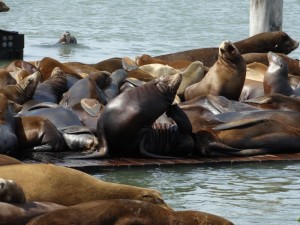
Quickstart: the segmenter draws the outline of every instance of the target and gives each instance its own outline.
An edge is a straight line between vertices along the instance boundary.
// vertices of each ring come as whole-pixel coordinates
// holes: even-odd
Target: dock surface
[[[27,163],[50,163],[56,165],[72,168],[85,171],[95,171],[105,169],[128,169],[138,167],[165,167],[169,166],[190,165],[196,166],[213,165],[227,165],[242,163],[252,163],[254,162],[259,163],[277,161],[300,161],[300,153],[266,155],[235,157],[228,156],[224,157],[212,157],[190,158],[162,159],[138,158],[116,158],[94,159],[70,159],[66,158],[67,153],[50,153],[33,153],[25,155],[19,158],[22,162]]]

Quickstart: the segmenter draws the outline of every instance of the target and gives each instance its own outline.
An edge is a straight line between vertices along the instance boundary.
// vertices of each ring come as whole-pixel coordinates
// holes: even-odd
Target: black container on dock
[[[20,34],[17,32],[13,31],[9,31],[1,30],[0,28],[0,60],[5,59],[23,59],[24,39],[24,34]]]

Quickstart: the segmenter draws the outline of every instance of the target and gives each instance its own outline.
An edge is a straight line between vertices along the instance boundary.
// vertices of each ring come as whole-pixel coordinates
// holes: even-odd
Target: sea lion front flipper
[[[81,106],[90,116],[95,117],[99,117],[101,112],[104,108],[104,104],[103,106],[98,100],[90,98],[85,98],[80,101]]]
[[[53,146],[52,146],[48,144],[43,144],[45,145],[36,146],[31,149],[35,152],[49,152],[53,150]]]

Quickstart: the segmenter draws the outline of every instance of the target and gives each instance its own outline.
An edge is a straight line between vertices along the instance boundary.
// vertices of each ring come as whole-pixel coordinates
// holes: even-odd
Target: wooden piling
[[[249,25],[250,31],[250,36],[263,32],[280,31],[282,30],[283,7],[283,0],[250,0],[250,21]]]

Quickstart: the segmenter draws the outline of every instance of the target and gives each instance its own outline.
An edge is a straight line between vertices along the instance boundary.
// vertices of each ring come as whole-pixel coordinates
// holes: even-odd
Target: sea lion
[[[20,117],[15,117],[16,127],[16,135],[18,139],[19,145],[20,146],[19,151],[25,152],[28,151],[40,152],[49,151],[61,151],[66,149],[66,144],[62,135],[53,124],[51,121],[44,117],[40,116],[24,116]]]
[[[122,63],[124,70],[128,73],[128,77],[131,78],[137,79],[141,81],[147,82],[152,80],[156,78],[147,72],[139,68],[135,62],[131,59],[128,57],[123,57],[122,59]]]
[[[2,94],[0,94],[0,131],[1,135],[0,142],[0,153],[3,154],[11,155],[15,153],[17,149],[18,145],[18,140],[15,134],[15,121],[14,116],[9,106],[9,103],[7,98]]]
[[[54,203],[46,202],[27,202],[19,204],[14,204],[2,202],[0,202],[0,212],[1,224],[22,225],[26,224],[32,219],[43,214],[45,214],[51,212],[55,210],[66,208],[65,206],[59,205]]]
[[[17,114],[17,116],[41,116],[45,117],[50,120],[61,133],[69,149],[73,151],[93,151],[97,149],[98,145],[98,141],[96,137],[93,133],[89,128],[84,126],[76,114],[72,110],[58,105],[53,103],[42,103],[36,105],[27,111]]]
[[[144,155],[150,151],[157,149],[162,152],[151,153],[157,156],[171,153],[172,149],[168,148],[173,147],[174,155],[188,155],[190,145],[193,145],[189,141],[188,134],[191,129],[188,119],[180,116],[176,116],[180,114],[176,106],[170,107],[173,102],[178,88],[182,79],[181,73],[176,75],[161,77],[154,80],[143,85],[124,92],[116,97],[106,105],[104,110],[100,116],[97,125],[97,134],[99,141],[99,148],[95,153],[88,157],[103,157],[107,155],[139,156],[140,154]],[[178,129],[175,127],[169,129],[164,127],[156,129],[151,127],[158,117],[169,110],[168,114],[173,114],[178,120]],[[182,134],[187,136],[186,140],[179,144],[180,140],[179,136]],[[156,142],[160,143],[155,148],[151,149],[152,145]],[[182,117],[185,122],[180,121]],[[186,147],[186,151],[182,150]],[[176,137],[178,142],[176,144]],[[150,156],[151,154],[146,155]]]
[[[266,53],[270,51],[288,54],[299,46],[299,43],[291,38],[289,35],[284,32],[280,31],[273,32],[264,32],[242,40],[237,42],[233,43],[237,48],[241,54],[252,53],[250,52]],[[190,50],[174,53],[164,55],[156,56],[154,58],[167,61],[176,61],[180,60],[195,61],[200,61],[207,67],[212,67],[218,59],[218,48],[202,48]]]
[[[21,161],[17,159],[6,155],[0,154],[0,166],[10,165],[17,164],[22,164],[22,162]]]
[[[244,54],[242,55],[247,65],[248,64],[256,62],[264,64],[267,66],[269,66],[268,55],[268,53],[247,53],[249,54]],[[284,54],[279,53],[275,53],[284,59],[288,64],[289,72],[291,75],[295,75],[299,76],[300,74],[300,64],[299,60],[291,58],[288,56]]]
[[[247,66],[246,75],[246,79],[249,79],[257,81],[263,82],[264,75],[268,68],[265,64],[257,62],[256,62],[245,65]]]
[[[86,225],[90,224],[105,225],[125,225],[129,224],[158,225],[212,225],[210,224],[219,225],[233,225],[233,223],[226,219],[216,215],[198,211],[177,211],[169,210],[157,205],[151,203],[134,200],[124,199],[116,199],[112,200],[103,200],[90,202],[77,205],[40,216],[29,222],[28,225],[60,224],[61,225],[75,224]]]
[[[73,70],[79,74],[80,74],[80,76],[84,78],[85,77],[92,73],[99,72],[99,70],[98,70],[93,67],[89,66],[86,64],[79,62],[66,62],[61,64],[68,66],[67,67]]]
[[[215,95],[221,95],[229,99],[234,100],[238,100],[242,90],[245,79],[246,73],[246,65],[241,55],[235,45],[228,41],[224,41],[220,44],[219,51],[219,55],[218,60],[204,77],[203,79],[196,83],[186,88],[184,95],[186,101],[198,96],[210,94]]]
[[[114,57],[115,58],[110,58],[99,62],[94,64],[86,64],[86,65],[94,68],[100,71],[106,71],[110,73],[112,73],[116,70],[121,69],[123,69],[122,58]]]
[[[175,74],[180,72],[176,69],[168,65],[165,65],[157,63],[152,63],[154,64],[149,64],[141,66],[138,68],[144,71],[149,74],[155,78],[162,76],[174,75]]]
[[[158,59],[150,56],[151,55],[144,54],[141,56],[137,56],[135,59],[136,64],[140,67],[141,66],[149,64],[158,63],[165,65],[168,65],[176,69],[180,70],[184,70],[193,62],[191,61],[175,61],[171,62]]]
[[[16,79],[12,77],[10,73],[2,69],[0,69],[0,87],[4,87],[3,86],[14,84],[13,85],[17,83]]]
[[[1,93],[6,96],[9,100],[13,101],[19,104],[22,104],[31,99],[35,92],[41,76],[40,71],[39,73],[38,71],[25,78],[18,83],[14,85],[8,85],[0,88],[0,93]]]
[[[24,203],[26,200],[26,198],[23,190],[21,186],[16,182],[15,181],[6,179],[0,178],[0,202],[15,203]]]
[[[6,66],[2,68],[11,74],[14,79],[18,82],[23,79],[27,76],[38,71],[37,67],[36,67],[29,62],[22,60],[14,60]]]
[[[246,103],[261,109],[266,110],[270,110],[272,109],[286,111],[293,111],[300,112],[300,98],[299,98],[295,96],[291,97],[292,96],[287,96],[275,93],[271,94],[265,95],[247,100],[243,101]]]
[[[240,102],[244,102],[244,101],[249,99],[254,98],[261,96],[265,95],[264,94],[263,82],[255,80],[249,79],[245,79],[245,81],[240,95],[239,100]]]
[[[76,82],[64,95],[62,99],[59,104],[65,107],[70,108],[81,101],[81,99],[86,98],[93,98],[97,100],[101,103],[105,105],[107,102],[107,98],[104,93],[102,89],[104,87],[110,84],[111,80],[110,76],[111,74],[105,71],[98,71],[100,72],[93,73],[82,79]]]
[[[269,65],[267,70],[264,76],[263,85],[265,95],[266,94],[270,94],[277,93],[289,96],[295,93],[288,81],[288,66],[285,60],[278,55],[272,52],[269,52],[268,55]]]
[[[209,139],[200,131],[199,135],[196,134],[195,144],[195,148],[201,155],[212,156],[247,156],[265,154],[271,154],[299,152],[300,146],[300,128],[299,130],[300,113],[298,112],[275,110],[256,110],[252,111],[234,112],[218,114],[216,118],[223,123],[215,127],[211,131]]]
[[[4,2],[0,1],[0,12],[6,12],[10,10],[10,9]]]
[[[75,37],[71,35],[69,31],[67,31],[63,33],[60,38],[58,42],[58,44],[77,44],[77,41]]]
[[[7,179],[11,179],[17,182],[23,188],[27,201],[34,201],[51,202],[62,205],[69,206],[91,201],[109,199],[132,199],[150,202],[169,208],[169,207],[164,201],[160,193],[153,189],[144,188],[128,185],[106,182],[98,179],[86,173],[74,169],[48,164],[24,164],[20,165],[10,165],[0,167],[0,173],[2,178]],[[76,186],[76,192],[73,191]]]

